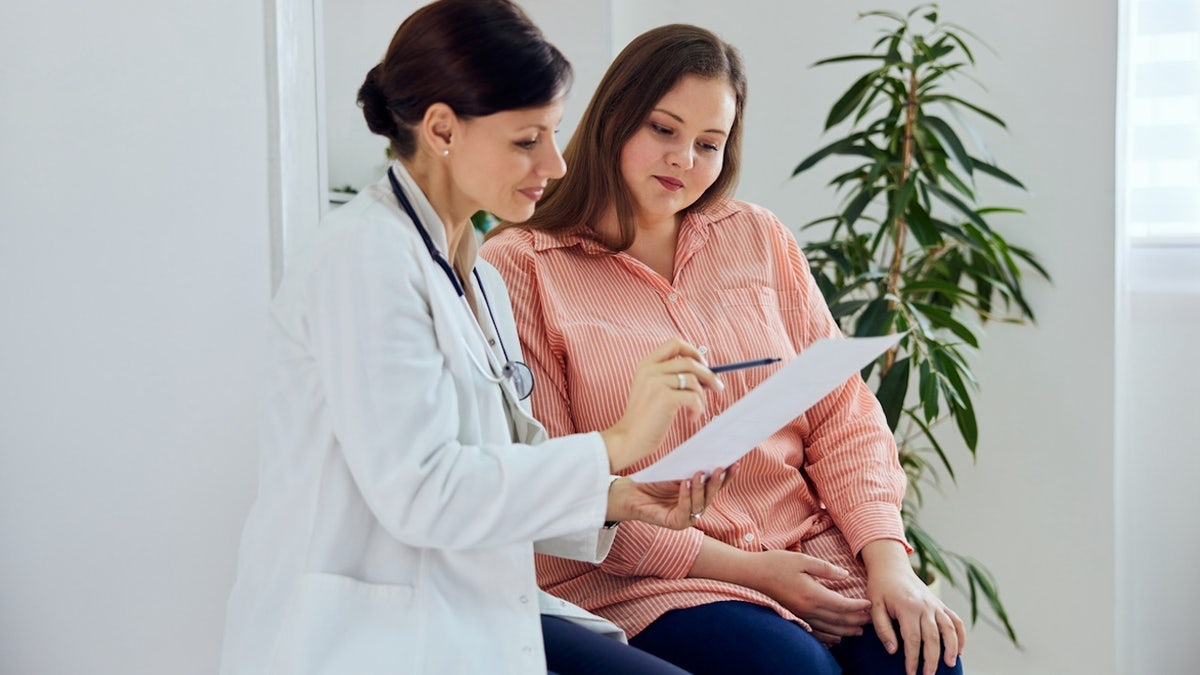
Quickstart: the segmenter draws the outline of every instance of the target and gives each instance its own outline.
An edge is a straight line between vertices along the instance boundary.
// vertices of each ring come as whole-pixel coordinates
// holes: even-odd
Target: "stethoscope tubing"
[[[432,259],[441,269],[452,285],[467,311],[472,317],[472,324],[485,344],[485,349],[488,341],[466,299],[463,283],[454,269],[434,243],[394,174],[393,169],[389,166],[388,177],[395,197],[413,223],[422,238]],[[488,380],[497,384],[507,381],[511,384],[518,399],[523,400],[531,394],[534,385],[532,373],[525,365],[525,371],[530,379],[529,390],[522,395],[515,381],[518,374],[518,366],[509,356],[501,335],[483,283],[477,269],[473,266],[472,273],[479,289],[505,360],[500,369],[500,376],[489,373],[490,368],[486,368],[479,362],[470,348],[467,349],[468,356],[482,375]],[[488,350],[490,365],[492,353]]]

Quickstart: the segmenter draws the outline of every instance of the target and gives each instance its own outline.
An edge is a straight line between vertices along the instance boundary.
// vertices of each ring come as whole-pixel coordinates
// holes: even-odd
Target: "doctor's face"
[[[566,167],[555,141],[554,133],[562,118],[563,104],[560,100],[542,107],[505,111],[462,121],[461,130],[449,157],[455,181],[462,195],[479,209],[487,210],[503,221],[521,222],[532,216],[536,203],[541,197],[548,180],[563,177]]]

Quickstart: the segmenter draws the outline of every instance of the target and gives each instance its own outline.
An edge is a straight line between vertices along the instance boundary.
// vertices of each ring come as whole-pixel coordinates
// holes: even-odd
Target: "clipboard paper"
[[[821,338],[657,462],[628,477],[641,482],[675,481],[688,478],[698,471],[709,473],[714,467],[730,465],[803,413],[899,341],[903,334],[862,338]]]

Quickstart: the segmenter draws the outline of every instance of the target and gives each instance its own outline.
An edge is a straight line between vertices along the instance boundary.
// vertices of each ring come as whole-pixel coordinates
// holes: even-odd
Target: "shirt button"
[[[527,604],[528,602],[528,596],[524,595],[521,595],[519,599],[522,604]]]
[[[672,303],[676,302],[678,298],[677,294],[673,293],[672,293],[667,296],[668,300]]]
[[[698,350],[702,355],[706,355],[708,353],[708,349],[706,346],[702,345],[698,347]]]
[[[752,543],[755,539],[755,535],[752,533],[748,533],[744,535],[744,540],[748,543]]]

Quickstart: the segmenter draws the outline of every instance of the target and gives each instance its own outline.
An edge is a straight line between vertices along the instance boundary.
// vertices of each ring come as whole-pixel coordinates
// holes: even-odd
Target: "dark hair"
[[[727,80],[734,91],[736,107],[733,124],[725,144],[723,167],[715,182],[688,210],[702,210],[719,197],[732,195],[740,170],[742,122],[747,86],[742,60],[736,49],[706,29],[684,23],[657,27],[638,36],[619,54],[604,75],[563,155],[569,169],[563,179],[550,182],[532,218],[522,223],[502,225],[545,230],[569,229],[584,224],[592,228],[612,203],[615,207],[619,228],[618,238],[600,242],[616,251],[627,249],[633,242],[636,231],[632,197],[622,178],[619,157],[626,142],[641,128],[654,106],[685,76]]]
[[[371,131],[390,139],[394,155],[409,159],[417,149],[413,127],[422,120],[429,106],[438,102],[448,105],[459,117],[472,118],[505,111],[546,105],[567,92],[573,71],[567,59],[553,46],[518,6],[508,0],[438,0],[417,10],[399,26],[382,61],[370,70],[356,97]]]

